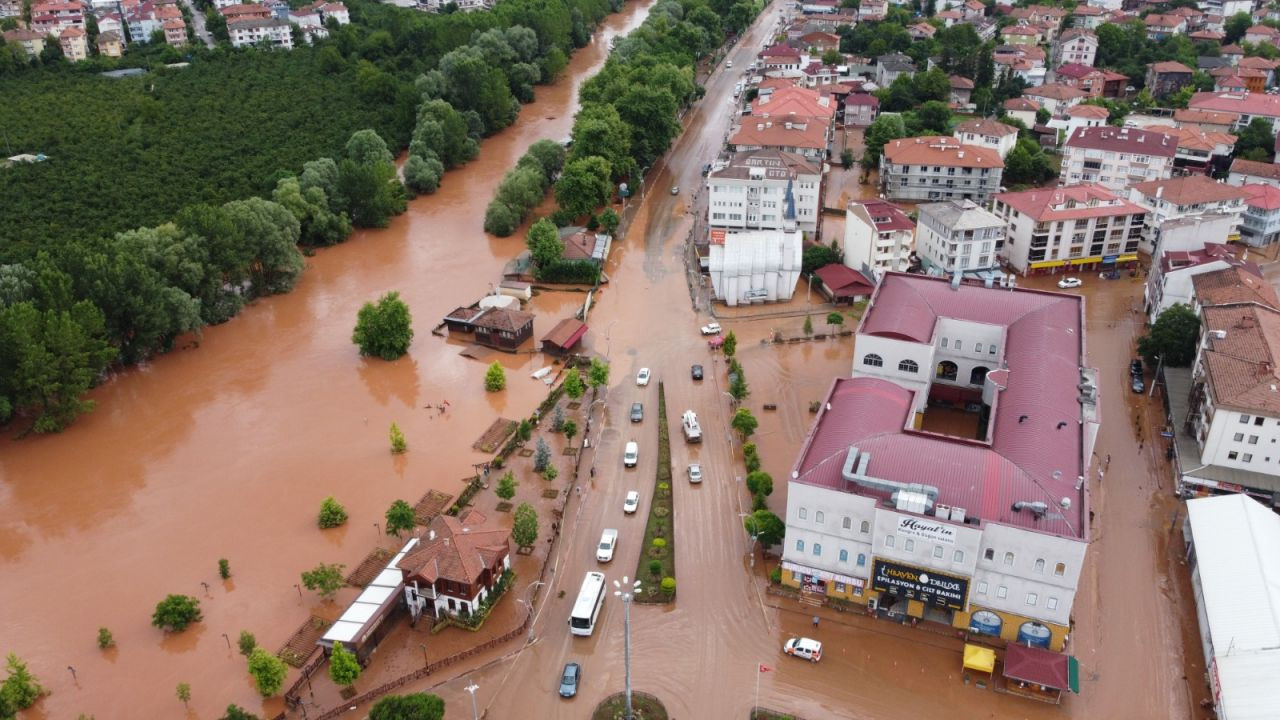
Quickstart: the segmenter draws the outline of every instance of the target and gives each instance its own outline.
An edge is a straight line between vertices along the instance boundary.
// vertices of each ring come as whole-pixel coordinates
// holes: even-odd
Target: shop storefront
[[[1033,262],[1029,264],[1027,274],[1031,275],[1054,274],[1067,274],[1085,271],[1093,271],[1128,270],[1137,266],[1138,257],[1136,253],[1114,255],[1103,255],[1065,260],[1056,260]]]
[[[967,604],[969,582],[967,578],[886,560],[876,557],[872,562],[871,589],[877,593],[876,609],[878,614],[888,618],[903,621],[926,619],[951,625],[954,611],[963,612]]]
[[[866,602],[865,593],[866,581],[860,578],[807,567],[785,560],[782,564],[783,573],[782,578],[785,584],[811,594],[822,595],[831,598],[862,603]]]

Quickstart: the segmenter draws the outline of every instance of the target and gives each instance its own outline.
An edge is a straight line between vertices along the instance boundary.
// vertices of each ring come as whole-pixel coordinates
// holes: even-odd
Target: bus
[[[603,573],[597,572],[587,572],[579,594],[574,604],[569,623],[572,634],[580,636],[590,636],[593,631],[605,597],[605,577]]]

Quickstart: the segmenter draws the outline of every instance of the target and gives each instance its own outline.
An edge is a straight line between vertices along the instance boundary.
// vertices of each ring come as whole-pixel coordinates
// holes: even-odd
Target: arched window
[[[935,377],[938,379],[955,381],[958,375],[958,367],[954,362],[948,361],[941,361],[937,367]]]
[[[898,370],[902,372],[917,373],[919,369],[918,364],[912,360],[909,359],[901,361],[898,365]]]
[[[812,554],[815,556],[821,556],[821,543],[814,543],[812,547]]]
[[[868,534],[870,525],[869,526],[869,521],[861,521],[860,529],[861,534]]]
[[[1007,566],[1012,566],[1014,563],[1014,553],[1010,552],[1006,552],[1004,556],[1004,564]]]
[[[981,366],[977,366],[971,372],[969,383],[972,385],[980,385],[984,383],[986,376],[988,372],[988,368]]]
[[[1038,573],[1043,573],[1045,568],[1045,560],[1041,558],[1037,558],[1034,564],[1034,570]]]
[[[866,555],[861,553],[857,556],[857,565],[860,567],[865,566],[866,562]]]
[[[839,562],[844,563],[848,563],[848,551],[842,548],[839,552]]]
[[[877,367],[883,367],[883,361],[882,357],[876,354],[866,354],[863,359],[863,364],[868,366]]]
[[[842,528],[846,530],[851,530],[852,520],[850,517],[847,516],[843,518],[842,524]]]
[[[1065,563],[1057,563],[1054,571],[1054,575],[1060,577],[1064,575],[1065,571]]]
[[[805,544],[803,540],[796,540],[796,550],[799,552],[803,552],[805,548]]]

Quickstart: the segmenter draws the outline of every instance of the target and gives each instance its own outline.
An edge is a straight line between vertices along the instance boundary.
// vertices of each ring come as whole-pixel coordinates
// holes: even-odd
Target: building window
[[[917,373],[919,368],[918,364],[914,360],[902,360],[898,365],[898,370],[902,372]]]
[[[988,586],[986,582],[981,581],[977,583],[977,594],[986,595]]]
[[[851,518],[847,516],[843,518],[842,524],[842,528],[846,530],[851,530]]]
[[[988,561],[994,561],[994,549],[990,548],[987,548],[984,553],[984,559]]]
[[[1055,576],[1062,577],[1065,572],[1065,563],[1057,563],[1055,567],[1054,574]]]
[[[1256,445],[1258,441],[1258,436],[1254,435],[1250,435],[1248,439],[1248,444]]]
[[[877,367],[883,367],[883,359],[878,354],[866,354],[863,359],[863,364],[868,366]]]
[[[1236,451],[1230,451],[1228,454],[1228,459],[1231,460],[1236,460],[1238,457],[1239,453]]]
[[[1244,440],[1244,433],[1235,433],[1233,437],[1233,441],[1240,442]]]
[[[1010,552],[1006,552],[1004,556],[1004,564],[1007,566],[1012,566],[1014,563],[1014,553]]]
[[[935,375],[936,379],[948,380],[952,381],[956,380],[958,373],[958,367],[954,362],[948,361],[943,361],[938,364]]]
[[[997,592],[997,597],[1003,599],[1007,597],[1007,587],[1002,585],[998,587]]]
[[[803,552],[805,548],[804,540],[796,540],[796,552]]]
[[[977,366],[971,371],[970,384],[973,385],[979,385],[984,383],[986,376],[990,369],[982,366]]]
[[[887,535],[884,539],[884,543],[885,547],[895,547],[895,535]]]
[[[1262,426],[1264,422],[1264,417],[1258,416],[1253,418],[1253,424],[1256,426]]]
[[[1045,566],[1045,559],[1039,558],[1035,561],[1034,568],[1037,573],[1043,573]]]
[[[857,556],[857,566],[861,567],[865,566],[866,562],[866,555],[861,553]]]
[[[835,582],[835,588],[836,592],[843,593],[846,591],[846,585],[842,582]]]
[[[815,520],[817,524],[824,524],[824,511],[817,511],[815,516]]]
[[[814,543],[812,549],[812,554],[815,556],[821,556],[821,543]]]
[[[943,557],[943,548],[940,546],[935,546],[933,552],[934,557],[939,559]]]
[[[948,338],[944,337],[941,340],[941,347],[944,349],[948,348],[949,341]]]
[[[993,356],[996,355],[997,349],[995,345],[994,344],[990,346],[989,346],[988,350],[989,354]]]
[[[838,557],[840,563],[848,563],[848,551],[844,549],[840,549]]]
[[[904,552],[914,552],[914,541],[911,539],[906,539],[904,546]]]
[[[1239,422],[1242,424],[1247,424],[1250,420],[1250,416],[1246,415],[1241,415],[1240,418]]]
[[[958,563],[964,562],[964,552],[961,550],[955,550],[953,554],[953,562]]]
[[[861,522],[860,529],[861,534],[869,534],[869,521],[865,520]]]
[[[1025,600],[1025,604],[1032,606],[1037,605],[1038,601],[1038,595],[1035,593],[1027,593]]]
[[[1241,459],[1245,462],[1251,462],[1252,460],[1252,454],[1248,453],[1244,453]]]
[[[1058,603],[1058,599],[1051,596],[1047,598],[1046,606],[1048,610],[1056,610]]]
[[[975,353],[981,353],[983,347],[982,343],[976,343],[975,346]]]
[[[807,509],[801,506],[798,510],[798,515],[799,519],[803,520],[807,519]]]

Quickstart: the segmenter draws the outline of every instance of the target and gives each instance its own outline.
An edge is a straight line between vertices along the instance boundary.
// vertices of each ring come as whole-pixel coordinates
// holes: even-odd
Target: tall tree
[[[398,291],[390,291],[382,296],[376,304],[366,302],[358,312],[357,321],[351,340],[360,348],[360,355],[374,356],[387,360],[395,360],[406,354],[414,336],[411,314],[407,304],[401,300]]]
[[[547,266],[557,261],[562,257],[564,250],[564,243],[560,240],[558,231],[554,224],[546,218],[542,218],[532,225],[527,235],[527,244],[535,263],[541,266]]]
[[[437,696],[425,692],[400,696],[387,696],[378,701],[370,710],[369,720],[443,720],[445,715],[445,702]]]
[[[1165,366],[1178,367],[1188,366],[1195,357],[1201,326],[1200,320],[1189,306],[1178,302],[1161,313],[1145,335],[1138,339],[1138,352],[1150,363],[1162,362]]]
[[[612,194],[611,171],[607,161],[597,155],[569,161],[555,186],[556,200],[560,207],[574,217],[580,217],[588,214],[608,202]]]

